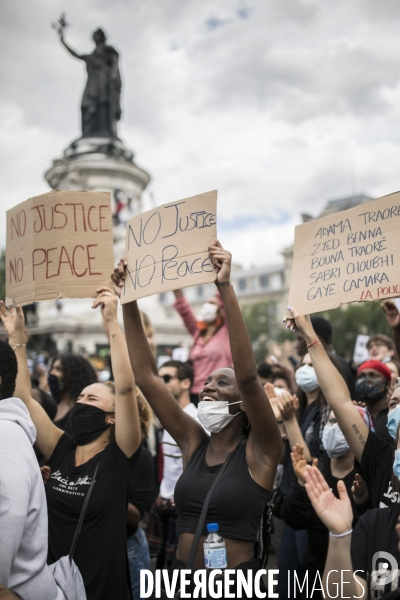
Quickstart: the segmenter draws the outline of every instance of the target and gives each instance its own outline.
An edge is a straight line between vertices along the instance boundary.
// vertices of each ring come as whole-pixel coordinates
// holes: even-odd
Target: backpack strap
[[[96,482],[96,476],[98,471],[100,460],[97,464],[93,477],[88,489],[84,502],[80,515],[77,526],[74,536],[70,551],[68,556],[71,564],[73,559],[73,558],[76,547],[79,537],[82,526],[89,501],[93,490],[93,488]]]

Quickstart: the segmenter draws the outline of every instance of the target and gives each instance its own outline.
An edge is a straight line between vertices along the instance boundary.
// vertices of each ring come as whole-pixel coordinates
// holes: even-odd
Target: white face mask
[[[318,388],[319,386],[315,371],[313,367],[309,365],[303,365],[296,371],[295,376],[296,381],[300,388],[305,392],[310,392]]]
[[[240,411],[237,414],[233,415],[229,413],[229,406],[235,404],[241,403],[242,401],[229,403],[225,401],[200,401],[198,405],[198,410],[197,415],[198,419],[205,429],[213,433],[217,433],[223,430],[233,419],[235,417],[243,411]]]
[[[208,324],[213,323],[216,319],[218,310],[218,306],[216,304],[207,302],[202,305],[202,306],[200,310],[199,317],[199,321],[202,321]]]
[[[278,396],[280,396],[284,394],[286,390],[282,389],[284,388],[274,387],[275,394]]]
[[[342,432],[337,423],[333,425],[325,425],[322,436],[322,442],[323,446],[327,453],[330,458],[335,458],[340,456],[348,452],[350,448]]]

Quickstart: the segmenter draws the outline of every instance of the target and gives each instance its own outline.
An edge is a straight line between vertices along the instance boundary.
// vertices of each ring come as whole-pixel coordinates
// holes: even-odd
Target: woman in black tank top
[[[124,323],[130,358],[137,383],[163,426],[176,441],[182,452],[184,472],[176,487],[179,539],[176,556],[182,566],[187,562],[203,500],[220,466],[237,447],[242,444],[217,486],[207,513],[219,521],[221,535],[226,543],[228,568],[241,568],[244,562],[247,568],[258,568],[254,558],[254,544],[259,524],[270,495],[281,450],[281,437],[274,414],[262,385],[259,381],[251,343],[242,314],[230,281],[231,256],[217,240],[209,249],[210,260],[216,271],[216,285],[224,302],[234,369],[229,365],[210,374],[199,394],[200,403],[198,417],[211,432],[210,438],[200,424],[181,409],[158,375],[155,360],[146,340],[136,301],[123,305]],[[115,270],[113,279],[116,289],[123,287],[126,263],[123,259]],[[197,551],[194,568],[204,568],[203,536]],[[221,408],[225,415],[213,416],[208,409]],[[246,441],[243,426],[250,432]]]

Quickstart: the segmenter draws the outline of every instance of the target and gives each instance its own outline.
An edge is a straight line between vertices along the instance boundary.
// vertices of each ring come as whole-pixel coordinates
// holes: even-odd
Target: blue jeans
[[[131,584],[132,592],[134,600],[140,600],[140,569],[150,569],[150,560],[148,543],[144,532],[139,526],[137,532],[127,540],[127,550]]]

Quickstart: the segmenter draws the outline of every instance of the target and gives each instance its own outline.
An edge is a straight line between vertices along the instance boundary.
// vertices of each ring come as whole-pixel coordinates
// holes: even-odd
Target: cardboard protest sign
[[[216,210],[217,192],[213,191],[163,205],[134,217],[127,222],[125,251],[128,264],[124,288],[122,289],[121,304],[150,295],[194,285],[213,282],[217,277],[208,256],[208,246],[216,240]]]
[[[365,301],[381,300],[400,295],[400,191],[320,219],[312,221],[296,227],[292,273],[289,296],[289,304],[303,313],[312,313],[335,308],[346,303]]]
[[[75,298],[96,297],[95,289],[109,280],[114,267],[111,202],[109,193],[78,191],[56,191],[32,198],[7,211],[6,284],[7,304],[25,305],[37,301],[58,298]]]

